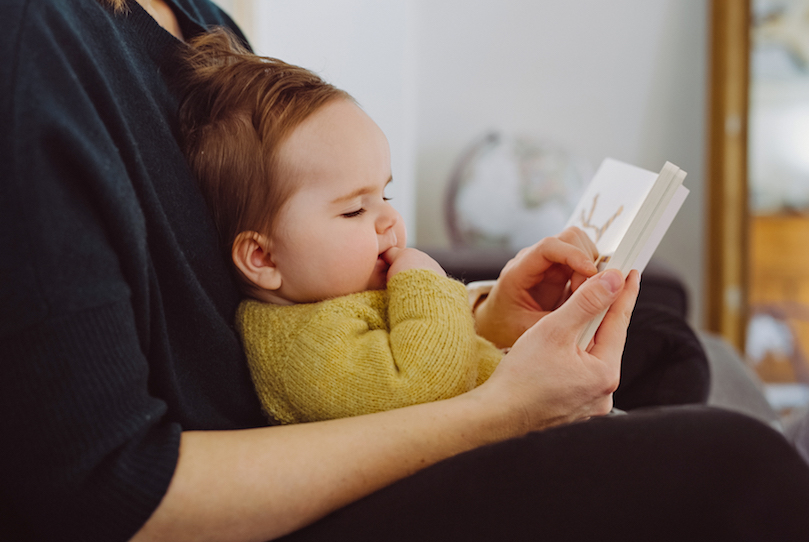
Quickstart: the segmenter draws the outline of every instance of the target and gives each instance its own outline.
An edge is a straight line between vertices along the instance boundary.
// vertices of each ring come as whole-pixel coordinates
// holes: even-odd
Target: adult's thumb
[[[608,269],[592,277],[583,283],[565,303],[553,313],[561,320],[556,322],[577,336],[592,319],[606,312],[610,306],[617,298],[624,284],[624,279],[620,271],[616,269]]]

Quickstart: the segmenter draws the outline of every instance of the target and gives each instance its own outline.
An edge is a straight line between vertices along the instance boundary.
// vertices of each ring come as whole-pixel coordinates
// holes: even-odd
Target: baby
[[[490,376],[503,354],[493,344],[476,335],[465,286],[449,277],[431,257],[406,245],[405,225],[384,192],[392,180],[388,142],[380,129],[349,96],[305,69],[245,52],[225,32],[216,31],[195,41],[180,115],[185,152],[213,214],[223,247],[227,248],[238,279],[247,297],[237,310],[236,327],[242,339],[256,390],[270,419],[283,423],[296,423],[359,415],[452,397],[480,385]]]

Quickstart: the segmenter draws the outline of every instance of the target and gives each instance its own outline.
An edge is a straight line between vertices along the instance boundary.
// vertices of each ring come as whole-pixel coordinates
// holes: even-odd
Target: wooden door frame
[[[747,147],[749,92],[750,4],[747,0],[711,0],[709,93],[707,181],[708,214],[707,219],[705,328],[722,336],[742,352],[744,347],[747,312],[748,268],[748,228],[749,220],[747,178]]]

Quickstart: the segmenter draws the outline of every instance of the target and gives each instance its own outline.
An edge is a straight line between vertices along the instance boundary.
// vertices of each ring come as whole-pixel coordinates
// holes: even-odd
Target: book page
[[[575,226],[586,232],[596,245],[600,255],[607,256],[613,253],[626,233],[658,176],[657,174],[607,157],[602,163],[570,217],[566,227]]]

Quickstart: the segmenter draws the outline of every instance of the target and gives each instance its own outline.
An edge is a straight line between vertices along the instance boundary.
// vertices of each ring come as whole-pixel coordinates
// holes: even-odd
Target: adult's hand
[[[549,237],[530,247],[522,250],[505,266],[492,290],[484,301],[476,308],[475,315],[478,333],[501,347],[510,347],[528,329],[544,316],[558,307],[589,277],[598,272],[594,262],[598,256],[597,249],[585,232],[572,226],[555,237]]]
[[[586,281],[563,305],[530,328],[519,338],[488,381],[477,389],[482,393],[507,394],[509,401],[518,400],[518,409],[524,413],[524,424],[528,431],[608,413],[612,407],[612,395],[619,383],[621,357],[626,337],[626,332],[639,289],[639,274],[633,270],[625,282],[618,270],[607,270]],[[608,311],[591,344],[584,350],[576,346],[578,336],[592,318],[608,307]]]

